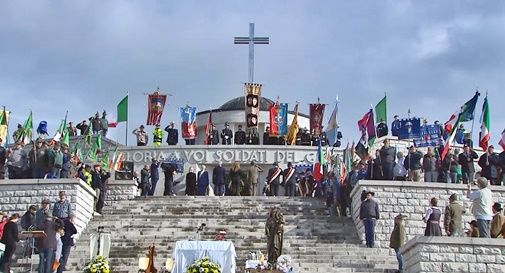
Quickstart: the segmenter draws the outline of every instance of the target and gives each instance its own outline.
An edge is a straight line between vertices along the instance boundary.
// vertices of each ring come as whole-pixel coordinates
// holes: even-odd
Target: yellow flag
[[[286,144],[294,145],[296,141],[296,137],[299,130],[298,121],[298,102],[295,106],[294,111],[295,112],[294,115],[291,125],[290,124],[288,131]]]

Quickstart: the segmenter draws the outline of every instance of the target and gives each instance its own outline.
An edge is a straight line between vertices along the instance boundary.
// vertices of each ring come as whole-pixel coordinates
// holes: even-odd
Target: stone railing
[[[505,240],[501,239],[474,238],[438,237],[430,237],[418,236],[406,243],[400,250],[403,255],[404,261],[404,271],[410,273],[454,272],[468,272],[491,273],[505,272]]]
[[[376,246],[384,248],[388,248],[390,235],[394,226],[394,217],[400,213],[404,214],[408,217],[405,222],[407,238],[411,239],[419,235],[424,235],[425,224],[422,219],[426,210],[429,206],[429,201],[433,196],[439,199],[439,208],[444,212],[450,195],[454,193],[458,194],[459,200],[466,210],[466,213],[463,218],[465,223],[473,219],[470,209],[471,202],[466,197],[467,185],[458,184],[432,183],[403,181],[374,181],[360,180],[351,193],[352,205],[352,216],[357,229],[358,234],[364,241],[364,227],[362,222],[359,218],[359,212],[361,201],[361,194],[363,190],[371,191],[375,193],[374,199],[379,203],[380,215],[380,219],[376,223]],[[490,186],[493,192],[494,202],[505,203],[505,187],[499,186]],[[440,225],[443,231],[443,214]]]
[[[22,180],[3,180],[0,184],[0,209],[8,214],[19,213],[21,217],[30,205],[36,205],[38,208],[43,199],[49,199],[52,203],[50,207],[51,212],[54,202],[59,201],[59,191],[65,191],[68,199],[72,206],[73,212],[76,216],[76,227],[79,234],[83,231],[88,223],[91,219],[93,214],[93,204],[95,196],[95,191],[80,179],[24,179]]]
[[[106,201],[106,205],[109,205],[111,202],[121,200],[127,200],[132,199],[136,196],[139,196],[139,192],[133,180],[109,180],[107,196]]]

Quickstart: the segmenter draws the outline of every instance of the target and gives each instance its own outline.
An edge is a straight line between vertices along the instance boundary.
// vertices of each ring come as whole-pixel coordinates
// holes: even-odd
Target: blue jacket
[[[209,183],[209,176],[207,171],[200,171],[199,173],[198,171],[197,185],[197,189],[198,195],[206,195],[206,193]]]
[[[225,170],[223,167],[219,166],[213,169],[213,177],[212,181],[214,185],[224,185],[225,183]]]

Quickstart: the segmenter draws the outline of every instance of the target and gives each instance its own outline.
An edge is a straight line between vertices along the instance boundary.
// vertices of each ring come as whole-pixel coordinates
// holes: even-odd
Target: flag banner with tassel
[[[286,103],[281,103],[277,102],[270,106],[270,130],[269,135],[274,137],[286,135],[287,131],[287,120],[288,104]]]
[[[262,85],[254,83],[244,83],[245,106],[246,134],[254,133],[257,134],[259,120],[260,116],[261,96]]]
[[[298,103],[297,103],[294,108],[294,116],[290,126],[289,127],[287,137],[287,144],[291,145],[295,145],[296,141],[296,138],[299,130],[298,119]]]
[[[325,104],[315,103],[317,104],[310,104],[309,108],[310,110],[310,131],[312,135],[320,135],[320,134],[322,130],[322,122],[324,114],[325,106]]]
[[[195,139],[196,137],[197,132],[196,127],[196,107],[187,106],[185,107],[180,107],[180,116],[182,124],[182,135],[183,139]]]
[[[148,94],[148,110],[147,125],[155,125],[160,124],[161,119],[162,115],[165,105],[167,97],[167,95],[161,94],[157,91],[152,94]],[[127,97],[124,98],[122,102],[126,99],[126,105],[127,103]],[[118,110],[118,114],[119,116],[119,112]],[[118,107],[119,109],[119,104]]]

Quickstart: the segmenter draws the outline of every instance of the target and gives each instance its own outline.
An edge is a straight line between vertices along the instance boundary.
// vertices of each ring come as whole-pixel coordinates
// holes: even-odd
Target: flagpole
[[[129,120],[128,116],[129,106],[128,108],[129,104],[129,91],[127,91],[127,105],[126,114],[127,118],[126,118],[125,135],[125,145],[128,146],[128,124]]]

